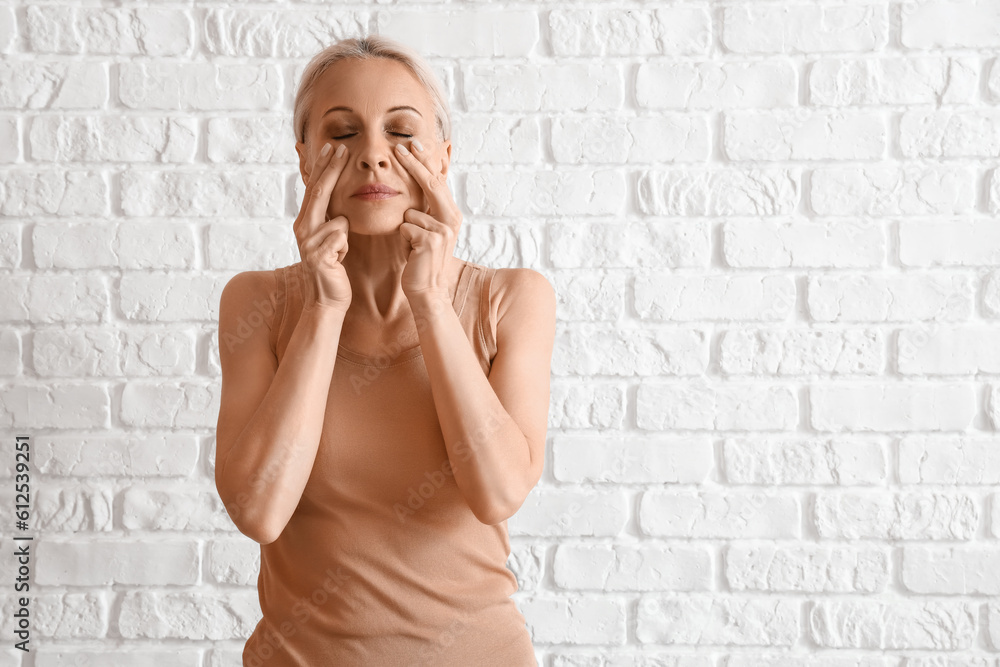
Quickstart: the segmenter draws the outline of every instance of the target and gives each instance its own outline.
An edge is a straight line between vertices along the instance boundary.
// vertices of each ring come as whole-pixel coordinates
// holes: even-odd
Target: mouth
[[[355,192],[351,197],[369,201],[387,199],[399,194],[397,191],[386,185],[379,183],[364,185]]]

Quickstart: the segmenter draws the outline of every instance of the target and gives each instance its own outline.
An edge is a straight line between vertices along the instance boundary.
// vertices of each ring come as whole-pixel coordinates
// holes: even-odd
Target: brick
[[[977,614],[973,605],[964,602],[936,601],[820,600],[814,604],[809,615],[810,635],[819,646],[832,648],[889,649],[919,649],[952,650],[971,648],[975,636]]]
[[[739,382],[717,383],[697,378],[679,383],[644,383],[639,385],[636,395],[636,425],[641,429],[657,431],[671,429],[743,430],[793,430],[798,422],[798,402],[794,388],[788,385]]]
[[[274,164],[299,166],[299,157],[294,148],[295,137],[290,114],[284,113],[276,116],[257,114],[248,118],[209,118],[206,129],[205,140],[207,162],[225,164]]]
[[[855,59],[839,58],[823,58],[814,62],[809,71],[809,100],[812,105],[825,106],[882,105],[897,104],[938,104],[942,102],[972,103],[977,93],[977,67],[968,59],[957,58],[953,59],[934,56],[891,57],[887,56]]]
[[[458,11],[426,9],[415,11],[398,10],[391,12],[381,12],[376,15],[377,32],[390,38],[403,41],[426,57],[441,56],[451,58],[512,58],[532,55],[539,41],[539,17],[536,11],[521,11],[510,9],[492,11],[475,7]]]
[[[705,54],[711,46],[711,18],[706,7],[664,7],[651,10],[636,9],[556,10],[549,12],[548,26],[553,50],[556,56],[629,56],[666,54]]]
[[[220,387],[218,383],[186,382],[167,383],[162,381],[129,380],[124,386],[121,396],[121,420],[125,425],[141,427],[214,428],[217,423],[220,397]]]
[[[680,62],[669,59],[659,59],[641,63],[638,68],[635,83],[636,102],[641,109],[731,109],[785,107],[797,104],[797,76],[792,63],[781,61],[731,62],[706,61]]]
[[[508,164],[537,164],[543,161],[541,120],[537,117],[531,116],[497,117],[484,114],[463,114],[460,121],[452,127],[452,165]]]
[[[22,373],[22,361],[21,340],[18,332],[10,329],[0,330],[0,376],[14,376]]]
[[[22,133],[20,119],[16,118],[0,118],[0,163],[14,163],[21,162],[23,153],[21,137]]]
[[[210,7],[205,9],[204,18],[201,24],[203,37],[202,46],[208,54],[241,58],[279,58],[300,59],[304,62],[323,49],[337,41],[369,32],[368,12],[346,10],[339,5],[332,9],[311,11],[314,6],[302,6],[291,12],[281,8]],[[297,74],[294,78],[296,85],[300,78]]]
[[[887,44],[889,25],[886,6],[874,4],[824,7],[807,4],[783,4],[779,5],[754,5],[723,8],[722,42],[728,51],[739,53],[808,53],[832,51],[881,51]]]
[[[1000,270],[994,270],[981,277],[982,284],[981,291],[982,297],[982,302],[987,315],[993,318],[1000,316]]]
[[[193,487],[183,488],[179,486],[155,488],[148,486],[132,486],[122,493],[122,526],[129,530],[166,531],[226,531],[237,532],[216,490],[200,490]]]
[[[531,65],[515,65],[499,64],[462,66],[464,106],[468,111],[511,111],[516,112],[539,111],[594,111],[619,109],[624,101],[624,84],[621,69],[616,65],[608,65],[565,63],[540,65],[536,63]]]
[[[618,171],[555,171],[521,170],[517,171],[477,171],[466,174],[466,205],[472,214],[478,216],[531,216],[572,215],[591,216],[620,214],[625,202],[626,186],[623,174]]]
[[[200,564],[198,544],[193,540],[162,540],[139,542],[119,540],[89,540],[84,541],[70,540],[42,540],[36,548],[37,568],[35,583],[45,586],[109,586],[115,584],[144,585],[193,585],[198,583]]]
[[[28,141],[33,161],[56,162],[124,162],[187,163],[195,160],[198,131],[196,119],[188,118],[134,116],[60,116],[40,116],[31,119]]]
[[[119,307],[125,319],[142,321],[171,322],[183,320],[207,321],[217,321],[220,297],[228,278],[224,276],[197,274],[168,273],[158,271],[149,273],[135,272],[126,273],[120,278]]]
[[[557,545],[553,563],[553,574],[556,585],[563,589],[609,591],[645,591],[652,590],[697,591],[710,590],[712,586],[712,560],[708,547],[669,544],[636,546],[624,545],[567,545]]]
[[[618,321],[624,311],[624,307],[627,276],[622,273],[583,271],[561,271],[553,273],[552,281],[557,297],[557,319],[561,321],[584,320],[590,322],[602,320],[609,321]]]
[[[623,331],[612,328],[582,325],[560,332],[557,336],[552,364],[553,373],[557,375],[589,376],[594,374],[627,376],[694,375],[704,373],[709,361],[709,332],[700,330],[688,329],[668,329]]]
[[[0,8],[0,53],[7,53],[11,51],[17,31],[17,26],[13,7]]]
[[[895,658],[887,658],[867,656],[861,657],[837,657],[797,654],[774,656],[763,655],[756,651],[749,655],[730,655],[724,667],[899,667]]]
[[[1000,351],[994,344],[997,332],[995,328],[970,326],[954,327],[935,322],[927,322],[915,327],[899,330],[897,337],[897,367],[900,373],[925,375],[988,374],[1000,372]]]
[[[709,158],[711,151],[711,137],[706,116],[677,113],[665,113],[656,115],[624,118],[612,116],[591,117],[569,116],[558,116],[552,120],[552,152],[556,161],[574,164],[615,163],[642,163],[701,162]]]
[[[706,267],[710,264],[711,250],[710,226],[683,222],[664,222],[628,224],[572,221],[572,223],[553,223],[547,226],[550,264],[558,268],[653,268]]]
[[[517,513],[508,520],[509,535],[549,537],[558,536],[616,536],[623,530],[629,514],[628,503],[621,491],[580,491],[568,489],[535,489],[530,493]]]
[[[817,327],[806,329],[743,327],[723,331],[720,343],[719,367],[728,375],[765,375],[792,376],[818,373],[826,375],[878,375],[885,366],[884,339],[882,333],[874,329],[829,329]]]
[[[882,442],[875,440],[843,441],[838,439],[800,438],[741,438],[726,438],[723,443],[723,455],[727,482],[734,484],[761,484],[778,486],[795,485],[881,485],[888,481],[888,461]]]
[[[168,649],[132,649],[116,648],[114,655],[105,650],[83,649],[78,648],[68,649],[61,649],[57,646],[48,647],[40,646],[35,649],[35,667],[89,667],[97,665],[104,667],[201,667],[201,650],[176,648]]]
[[[863,167],[827,167],[815,169],[811,175],[809,197],[811,207],[817,214],[835,216],[886,215],[923,215],[971,212],[975,205],[975,176],[970,168],[930,166],[908,163],[901,167],[880,165]]]
[[[887,236],[883,225],[877,222],[865,222],[852,218],[847,220],[833,220],[816,223],[801,219],[789,221],[775,220],[742,220],[735,222],[724,222],[722,226],[722,252],[728,267],[762,267],[767,268],[790,267],[848,268],[855,267],[882,267],[888,252]]]
[[[57,639],[104,639],[108,630],[111,599],[114,595],[109,591],[89,592],[37,593],[31,596],[32,611],[34,616],[32,624],[33,641],[44,645],[52,642],[38,642],[38,638]]]
[[[900,263],[905,266],[922,267],[947,266],[994,266],[1000,263],[1000,231],[990,220],[954,220],[942,221],[933,220],[929,221],[902,221],[898,223],[899,249]]]
[[[626,618],[625,604],[624,600],[573,596],[562,596],[558,598],[536,597],[525,600],[518,605],[526,619],[532,640],[536,643],[624,645],[627,637],[625,622]]]
[[[552,446],[552,474],[557,481],[572,483],[700,483],[706,480],[713,469],[715,459],[712,443],[704,437],[678,439],[638,440],[622,437],[561,435],[554,438]]]
[[[626,406],[626,398],[622,387],[615,384],[563,382],[556,378],[552,383],[548,427],[569,429],[580,428],[586,429],[623,428]]]
[[[638,513],[638,523],[643,534],[664,537],[745,539],[758,538],[792,538],[801,536],[801,511],[798,499],[791,495],[777,495],[758,492],[730,491],[726,493],[708,492],[651,490],[643,492]]]
[[[32,528],[51,533],[103,532],[112,530],[112,491],[105,486],[87,482],[72,484],[52,484],[38,485],[34,491],[35,495],[31,523]]]
[[[899,443],[899,481],[905,484],[991,485],[1000,484],[1000,451],[992,441],[961,436],[935,436],[913,435],[901,439]]]
[[[901,115],[899,126],[900,150],[905,157],[1000,157],[1000,110],[966,110],[940,109],[936,110],[908,110]]]
[[[172,638],[190,640],[245,640],[253,632],[260,617],[258,596],[256,591],[226,591],[222,593],[190,592],[162,592],[151,590],[131,590],[124,593],[117,621],[121,636],[127,638]]]
[[[0,173],[0,186],[6,195],[0,202],[0,214],[11,217],[57,216],[61,217],[82,216],[108,216],[109,189],[103,174],[95,171],[54,169],[36,170],[17,169]]]
[[[732,160],[855,160],[881,158],[886,150],[887,138],[885,122],[880,114],[868,112],[822,111],[797,107],[791,110],[775,109],[767,112],[747,111],[732,111],[724,114],[724,148],[726,156]]]
[[[643,320],[670,321],[713,320],[785,320],[795,303],[795,284],[789,276],[732,274],[728,275],[682,275],[660,272],[640,275],[635,278],[634,297],[634,310]]]
[[[996,566],[1000,547],[939,547],[909,546],[902,549],[901,581],[908,591],[919,594],[994,595],[1000,594],[1000,571]]]
[[[733,216],[788,215],[796,209],[800,196],[799,169],[724,168],[720,169],[693,168],[682,170],[650,170],[640,174],[638,184],[638,206],[641,213],[648,215],[673,216]]]
[[[118,90],[120,103],[129,108],[146,110],[153,109],[190,110],[275,110],[280,107],[282,86],[276,65],[226,64],[186,62],[149,61],[118,64]]]
[[[977,412],[976,395],[972,384],[956,382],[931,384],[904,381],[881,383],[872,382],[819,385],[810,388],[810,410],[813,428],[822,431],[931,431],[964,430],[970,427]]]
[[[18,223],[8,224],[4,224],[0,223],[0,268],[9,269],[15,268],[20,264],[22,252],[21,243],[21,227]]]
[[[108,101],[109,81],[107,66],[101,62],[25,61],[12,59],[5,62],[0,62],[0,108],[23,110],[28,109],[102,109]]]
[[[206,579],[221,584],[244,586],[256,586],[260,568],[260,546],[251,540],[241,537],[233,539],[220,538],[214,539],[206,545],[206,568],[209,575]]]
[[[968,319],[972,313],[972,290],[965,275],[936,272],[930,273],[909,272],[898,274],[849,274],[818,276],[808,279],[807,303],[811,319],[822,322],[884,322],[951,321]]]
[[[283,222],[278,224],[254,223],[231,224],[219,223],[210,225],[208,231],[208,252],[209,266],[214,269],[233,271],[254,270],[266,270],[290,265],[299,261],[298,248],[291,222]],[[283,237],[287,238],[289,243],[275,243]]]
[[[932,540],[969,540],[975,534],[979,521],[979,510],[971,496],[952,492],[931,493],[891,493],[871,491],[867,492],[827,492],[816,494],[814,520],[819,536],[824,539]]]
[[[152,7],[110,8],[35,5],[26,7],[26,33],[28,50],[35,52],[69,54],[97,54],[163,56],[188,54],[193,46],[192,20],[188,13],[179,8],[161,9]]]
[[[276,172],[134,171],[128,171],[121,174],[121,209],[126,216],[185,216],[218,218],[233,217],[278,217],[284,211],[284,195],[281,175]]]
[[[109,397],[106,388],[94,384],[48,382],[43,385],[20,384],[0,388],[0,425],[22,429],[53,428],[58,429],[81,428],[104,428],[109,425],[110,411]]]
[[[725,550],[725,575],[731,589],[741,591],[837,593],[879,593],[884,591],[890,579],[890,555],[882,549],[833,546],[768,544],[764,545],[752,545],[734,544]]]
[[[187,331],[134,331],[124,330],[117,332],[91,328],[77,327],[70,330],[56,329],[37,329],[33,339],[32,356],[36,373],[41,376],[73,377],[78,376],[112,377],[121,375],[144,376],[183,375],[195,373],[196,352],[194,335]]]
[[[788,599],[755,599],[711,593],[670,597],[651,595],[643,596],[638,605],[636,637],[640,643],[663,644],[764,646],[791,646],[797,642],[799,634],[799,602]]]
[[[901,5],[900,41],[907,48],[919,49],[1000,47],[1000,32],[996,28],[1000,21],[1000,3],[995,0],[971,0],[949,2],[933,1]],[[948,26],[944,31],[941,26]]]
[[[167,433],[136,436],[87,434],[83,435],[40,435],[33,440],[34,468],[43,475],[57,477],[152,477],[159,476],[190,477],[198,461],[198,445],[194,437],[189,435]]]

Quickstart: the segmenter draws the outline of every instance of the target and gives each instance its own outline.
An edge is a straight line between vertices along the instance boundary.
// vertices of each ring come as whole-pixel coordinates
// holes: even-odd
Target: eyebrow
[[[405,105],[398,106],[395,106],[387,110],[387,113],[403,110],[408,110],[413,112],[422,117],[422,115],[418,110],[411,106]],[[353,113],[353,109],[345,106],[338,106],[328,109],[321,118],[325,118],[326,115],[334,111],[345,111]]]

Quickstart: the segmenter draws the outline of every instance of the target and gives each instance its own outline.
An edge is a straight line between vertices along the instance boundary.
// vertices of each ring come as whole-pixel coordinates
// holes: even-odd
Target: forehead
[[[415,107],[422,115],[425,122],[433,116],[433,104],[427,92],[413,73],[403,64],[393,60],[378,58],[367,60],[348,59],[336,63],[325,70],[315,82],[311,116],[320,119],[330,107],[343,106],[351,108],[356,115],[383,115],[389,108],[405,105]],[[351,115],[344,112],[333,112],[329,117]]]

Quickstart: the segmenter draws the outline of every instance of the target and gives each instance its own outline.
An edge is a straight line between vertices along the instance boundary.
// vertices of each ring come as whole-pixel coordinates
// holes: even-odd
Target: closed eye
[[[411,134],[400,133],[394,132],[390,132],[391,135],[407,138],[414,136]],[[336,140],[343,140],[352,136],[357,133],[352,133],[350,134],[343,135],[332,137]]]

